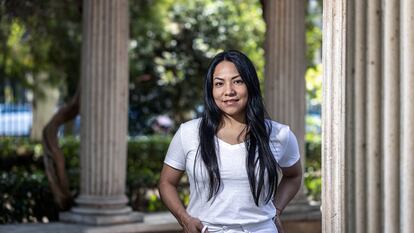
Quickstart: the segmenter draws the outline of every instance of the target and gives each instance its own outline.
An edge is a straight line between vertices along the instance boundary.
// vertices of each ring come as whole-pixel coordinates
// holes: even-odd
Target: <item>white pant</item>
[[[208,226],[208,232],[213,233],[278,233],[277,229],[273,221],[269,219],[269,221],[253,224],[239,225],[219,225],[211,224],[206,222],[202,222],[203,224]]]

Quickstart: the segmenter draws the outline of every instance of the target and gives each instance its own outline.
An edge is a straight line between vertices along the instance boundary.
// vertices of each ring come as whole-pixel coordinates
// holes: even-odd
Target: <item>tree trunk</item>
[[[58,110],[43,130],[43,142],[44,158],[45,170],[55,201],[61,210],[69,210],[73,203],[73,198],[70,192],[68,179],[65,168],[65,159],[63,154],[58,145],[58,130],[61,125],[73,119],[78,115],[79,111],[80,88],[78,88],[74,96],[69,103]]]

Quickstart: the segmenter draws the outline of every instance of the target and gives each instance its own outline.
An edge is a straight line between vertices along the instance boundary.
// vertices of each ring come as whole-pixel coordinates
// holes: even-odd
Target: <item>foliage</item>
[[[1,137],[0,140],[1,156],[2,158],[6,157],[17,156],[34,152],[34,149],[35,145],[31,143],[30,142],[27,138],[21,137]]]
[[[129,187],[141,187],[156,188],[165,155],[167,151],[166,150],[170,142],[171,138],[167,136],[153,135],[155,136],[146,136],[138,138],[131,139],[128,144],[128,166],[127,171],[128,175],[127,179],[127,183]]]
[[[304,177],[304,184],[306,187],[308,199],[315,201],[321,201],[321,143],[310,142],[308,141],[305,146],[306,148],[306,161]]]
[[[310,104],[309,109],[311,109],[318,105],[320,105],[322,101],[322,73],[323,69],[322,64],[319,64],[314,67],[308,68],[305,74],[306,83],[307,99]]]
[[[305,22],[306,20],[306,45],[307,49],[306,54],[306,59],[309,67],[314,67],[321,62],[321,57],[322,35],[322,0],[308,0],[308,4],[306,17]]]
[[[155,211],[165,209],[161,202],[157,193],[156,188],[159,178],[164,158],[171,138],[167,136],[155,135],[150,137],[146,136],[129,140],[128,144],[127,181],[127,194],[130,198],[131,204],[134,209],[141,211]]]
[[[3,78],[0,83],[0,87],[5,85],[5,83],[13,83],[32,90],[37,98],[42,98],[43,94],[38,86],[43,83],[39,74],[44,73],[48,74],[48,83],[56,86],[66,83],[67,90],[62,90],[67,93],[73,93],[76,88],[79,73],[80,43],[81,39],[80,8],[81,1],[56,1],[46,0],[22,1],[0,0],[0,40],[8,42],[0,44],[0,74]],[[15,97],[20,99],[23,97]]]
[[[48,186],[47,179],[42,171],[38,170],[32,174],[25,171],[18,170],[13,172],[0,172],[0,189],[1,193],[0,200],[0,224],[19,222],[44,222],[56,220],[58,219],[58,210],[56,205],[52,202],[53,198]]]
[[[320,64],[314,67],[308,68],[305,75],[306,83],[306,93],[307,91],[306,97],[307,109],[306,124],[307,128],[306,133],[306,141],[315,144],[321,144],[321,113],[322,91],[322,65]]]
[[[306,118],[306,161],[305,184],[307,188],[309,198],[315,201],[320,201],[321,189],[321,171],[320,173],[321,165],[321,113],[322,91],[322,65],[320,64],[313,67],[308,68],[305,76],[306,80],[307,102],[307,106],[308,112]]]
[[[308,170],[305,174],[304,181],[308,193],[307,194],[309,199],[313,201],[317,201],[320,202],[321,200],[322,183],[321,182],[321,173],[320,169],[316,171],[309,171],[309,168]]]
[[[69,182],[69,187],[73,195],[77,195],[79,191],[80,169],[80,160],[79,156],[80,152],[79,143],[79,138],[73,137],[64,137],[59,140],[59,146],[61,149],[65,157],[65,168],[68,176]],[[42,170],[43,172],[43,167]]]

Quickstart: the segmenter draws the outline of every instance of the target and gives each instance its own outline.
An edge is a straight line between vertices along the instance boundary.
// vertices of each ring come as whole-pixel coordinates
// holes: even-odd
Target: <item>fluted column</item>
[[[401,56],[402,102],[402,113],[401,136],[402,143],[401,152],[401,171],[400,175],[401,179],[401,226],[400,233],[406,233],[413,232],[414,226],[414,121],[413,123],[414,115],[414,40],[414,1],[410,0],[401,0]]]
[[[62,214],[61,219],[70,221],[101,225],[136,221],[141,217],[136,214],[126,205],[128,200],[125,194],[126,170],[128,87],[128,41],[129,37],[128,28],[128,0],[86,0],[83,4],[83,33],[81,77],[81,130],[80,159],[81,171],[80,194],[75,201],[77,206],[73,208],[70,213]]]
[[[344,233],[346,228],[346,189],[346,165],[345,142],[347,125],[345,119],[347,99],[346,100],[347,68],[347,15],[351,12],[348,8],[345,0],[340,1],[326,1],[323,5],[323,62],[324,66],[323,89],[322,120],[322,186],[322,231],[327,232]]]
[[[355,130],[355,194],[355,206],[345,204],[346,212],[355,215],[355,230],[349,229],[345,232],[370,233],[379,232],[383,233],[412,232],[414,228],[414,109],[414,2],[410,0],[382,0],[382,10],[379,0],[368,0],[365,8],[364,1],[355,1],[355,33],[349,29],[353,26],[339,28],[344,14],[353,17],[354,13],[346,10],[335,12],[336,8],[345,6],[345,1],[328,1],[324,6],[324,14],[334,16],[324,18],[324,58],[325,75],[323,91],[334,95],[325,95],[323,107],[326,116],[323,120],[324,130],[323,149],[323,208],[324,232],[344,232],[343,226],[353,226],[352,219],[343,214],[342,201],[348,193],[342,188],[344,179],[336,177],[345,173],[345,181],[353,179],[352,174],[348,173],[347,163],[342,167],[337,165],[337,161],[342,159],[343,155],[334,151],[332,140],[339,144],[352,145],[347,137],[343,140],[342,133],[335,134],[337,123],[330,119],[330,115],[339,114],[343,109],[332,106],[331,102],[344,97],[333,90],[331,76],[347,88],[354,85],[354,96],[346,96],[345,101],[355,98],[355,106],[352,112],[345,110],[345,120],[350,113],[354,115]],[[337,48],[329,51],[331,35],[339,34],[338,42],[342,39],[355,40],[355,63],[350,62],[337,64],[332,61],[332,57],[346,56],[354,48],[350,46],[343,51]],[[340,75],[332,76],[330,70],[336,66],[348,71],[355,67],[355,79],[342,79]],[[346,127],[341,129],[347,134],[353,127]],[[336,169],[341,171],[329,172]],[[345,37],[343,33],[351,36]]]
[[[399,195],[400,181],[399,173],[400,133],[400,77],[399,28],[399,0],[383,0],[383,22],[384,26],[383,37],[383,90],[384,107],[383,114],[383,170],[384,194],[383,201],[383,210],[384,215],[382,220],[384,225],[382,233],[399,233],[399,221],[400,217],[399,212]]]
[[[264,1],[264,10],[266,25],[265,60],[265,101],[266,107],[272,119],[285,124],[288,124],[297,137],[302,157],[302,166],[304,171],[305,153],[305,113],[306,109],[305,88],[305,71],[306,67],[305,52],[305,12],[306,0],[279,0],[275,1]],[[299,192],[295,201],[307,202],[303,187]]]

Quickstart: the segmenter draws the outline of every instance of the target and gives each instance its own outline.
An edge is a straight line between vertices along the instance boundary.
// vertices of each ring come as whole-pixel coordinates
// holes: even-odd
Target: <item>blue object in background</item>
[[[32,128],[32,118],[33,118],[31,106],[28,104],[0,104],[0,136],[29,136]]]

